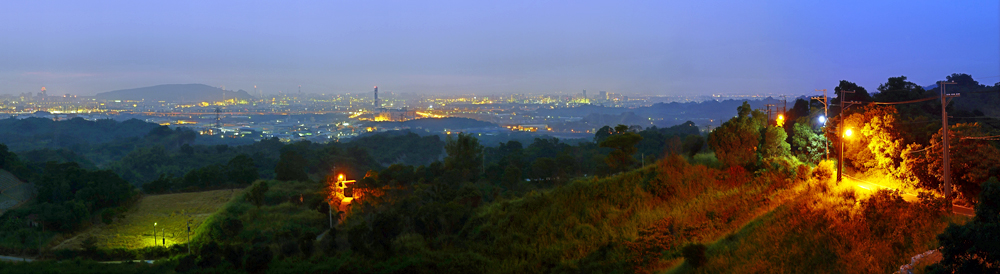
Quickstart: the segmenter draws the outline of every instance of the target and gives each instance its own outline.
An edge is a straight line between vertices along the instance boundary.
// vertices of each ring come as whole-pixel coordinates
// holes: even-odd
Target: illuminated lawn
[[[187,220],[191,220],[192,235],[197,227],[233,197],[239,195],[243,190],[221,190],[191,193],[152,195],[143,197],[136,206],[125,214],[124,218],[117,220],[109,225],[98,224],[59,245],[55,249],[67,248],[72,249],[80,249],[81,242],[88,237],[94,237],[99,248],[122,248],[135,249],[153,245],[153,229],[156,222],[156,244],[163,244],[162,236],[166,234],[166,245],[186,243]]]

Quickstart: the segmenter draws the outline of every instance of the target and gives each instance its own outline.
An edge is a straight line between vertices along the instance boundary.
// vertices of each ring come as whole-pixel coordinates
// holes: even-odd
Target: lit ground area
[[[143,197],[133,209],[124,214],[124,218],[118,219],[109,225],[98,224],[63,242],[52,249],[79,249],[83,240],[89,237],[93,237],[98,247],[109,248],[126,248],[133,249],[154,245],[154,222],[156,231],[156,244],[164,244],[163,235],[167,246],[186,242],[187,232],[187,223],[190,219],[192,232],[212,214],[234,196],[241,193],[241,189],[234,190],[221,190],[190,193],[151,195]]]

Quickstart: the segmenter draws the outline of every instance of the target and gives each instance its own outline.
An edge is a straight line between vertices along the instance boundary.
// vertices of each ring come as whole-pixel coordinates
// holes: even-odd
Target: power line
[[[987,140],[991,141],[1000,140],[1000,135],[996,135],[992,136],[988,136],[972,137],[963,137],[959,139],[963,140]]]
[[[930,97],[919,99],[905,101],[895,102],[878,102],[872,101],[874,102],[868,102],[869,104],[884,105],[891,105],[904,104],[913,103],[932,100],[936,99],[940,99],[940,96],[932,96],[934,97]]]
[[[908,152],[910,153],[917,153],[925,151],[931,148],[930,146],[929,146],[919,150],[913,151]]]

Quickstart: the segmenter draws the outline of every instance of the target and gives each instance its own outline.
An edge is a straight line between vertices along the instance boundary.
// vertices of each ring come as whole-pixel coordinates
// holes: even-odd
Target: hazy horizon
[[[696,3],[460,2],[330,2],[268,3],[174,1],[157,3],[45,1],[0,4],[0,61],[0,94],[36,93],[44,85],[51,94],[93,95],[102,92],[158,85],[197,83],[252,92],[255,85],[266,94],[296,91],[300,84],[304,93],[365,92],[377,84],[384,91],[418,94],[578,93],[583,90],[672,96],[692,95],[771,93],[797,95],[815,93],[813,89],[831,89],[843,78],[873,91],[889,77],[904,75],[917,84],[928,86],[952,73],[968,73],[984,85],[1000,82],[1000,9],[996,2],[914,4],[902,1],[813,3],[798,1],[770,1],[763,3],[704,1]]]

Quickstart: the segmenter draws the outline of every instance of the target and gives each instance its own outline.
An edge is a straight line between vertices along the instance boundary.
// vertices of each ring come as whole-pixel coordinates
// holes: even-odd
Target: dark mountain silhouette
[[[126,89],[99,93],[95,97],[102,100],[134,100],[157,101],[184,102],[221,101],[223,98],[228,99],[236,98],[246,100],[254,98],[243,90],[235,91],[226,91],[220,88],[210,86],[202,84],[166,84],[162,85],[130,89]]]

